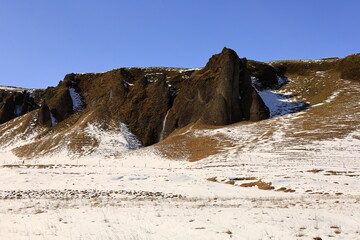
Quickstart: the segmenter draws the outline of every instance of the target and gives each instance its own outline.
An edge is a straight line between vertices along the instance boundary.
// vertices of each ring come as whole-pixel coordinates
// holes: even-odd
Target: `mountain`
[[[297,141],[289,142],[287,136],[275,143],[274,148],[281,148],[281,140],[287,146],[296,145],[298,140],[309,141],[338,136],[346,136],[358,127],[358,102],[354,100],[360,78],[360,55],[356,54],[340,59],[277,61],[265,63],[241,58],[231,49],[224,48],[222,52],[211,57],[205,67],[196,69],[156,67],[146,68],[121,68],[102,73],[68,74],[57,86],[44,89],[27,89],[11,87],[0,87],[0,151],[13,154],[18,158],[29,159],[62,154],[74,158],[88,156],[113,157],[128,151],[150,146],[166,156],[175,157],[185,157],[190,160],[198,160],[218,152],[231,145],[237,144],[247,148],[255,148],[265,140],[276,134],[276,117],[294,113],[307,113],[295,119],[291,119],[290,131],[286,133]],[[196,129],[220,129],[229,124],[237,129],[238,136],[230,137],[226,134],[195,136]],[[320,130],[329,125],[329,121],[333,123],[331,132]],[[336,104],[332,103],[336,97],[342,97]],[[242,135],[250,135],[249,139],[242,139]]]

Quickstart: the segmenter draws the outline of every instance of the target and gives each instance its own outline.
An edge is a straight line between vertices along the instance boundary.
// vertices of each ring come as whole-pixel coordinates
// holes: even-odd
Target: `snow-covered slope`
[[[6,157],[15,154],[23,159],[41,158],[66,159],[80,158],[86,156],[93,158],[106,158],[113,157],[124,152],[137,149],[141,147],[141,143],[129,130],[125,124],[120,122],[109,125],[105,125],[107,130],[103,129],[104,124],[92,120],[93,113],[86,114],[77,120],[75,127],[69,128],[65,128],[62,126],[55,126],[59,128],[50,131],[44,127],[38,126],[39,113],[36,111],[15,119],[0,126],[0,130],[3,134],[0,137],[1,146],[0,157],[7,161]],[[57,124],[55,119],[53,125]],[[14,156],[12,158],[21,159]]]
[[[256,87],[259,83],[257,77],[251,77],[253,86],[257,91],[260,96],[270,111],[270,118],[271,118],[301,111],[307,109],[308,105],[304,102],[296,101],[295,96],[283,91],[279,90],[272,90],[270,89],[260,90]],[[278,76],[278,85],[279,87],[287,83],[288,79]]]

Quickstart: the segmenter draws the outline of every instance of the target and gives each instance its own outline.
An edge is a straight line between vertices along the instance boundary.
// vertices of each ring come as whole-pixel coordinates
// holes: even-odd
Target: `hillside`
[[[263,100],[270,110],[270,118],[256,123],[248,122],[242,122],[223,128],[214,128],[210,126],[195,126],[197,128],[206,130],[189,131],[185,134],[175,135],[158,145],[166,154],[168,146],[178,145],[179,141],[185,146],[183,151],[188,153],[191,159],[200,159],[196,155],[200,152],[201,158],[205,156],[220,152],[224,149],[228,150],[230,146],[237,151],[238,155],[270,153],[273,158],[287,158],[314,161],[325,156],[331,159],[335,156],[343,159],[347,157],[353,158],[360,155],[358,142],[359,138],[360,110],[359,102],[360,78],[347,73],[347,69],[359,66],[354,58],[360,59],[360,55],[355,55],[342,59],[305,60],[279,61],[267,63],[283,75],[285,84],[275,90],[269,89],[258,91]],[[263,75],[258,72],[253,72],[252,80],[256,80]],[[347,147],[352,146],[350,152]],[[347,79],[343,76],[352,76]],[[346,67],[353,64],[353,67]],[[214,141],[205,140],[204,138]]]
[[[247,59],[240,59],[234,51],[225,48],[221,53],[213,56],[205,67],[200,69],[156,68],[122,68],[103,73],[75,74],[69,74],[55,87],[50,87],[44,90],[31,90],[3,87],[1,91],[2,106],[0,110],[1,134],[0,141],[2,148],[10,146],[12,153],[21,158],[31,158],[57,154],[62,151],[74,157],[98,154],[105,157],[113,156],[128,149],[151,145],[162,140],[174,131],[192,124],[206,124],[216,126],[221,126],[247,120],[254,121],[265,119],[269,116],[269,111],[253,86],[246,64]],[[129,136],[124,135],[124,131],[133,133]],[[105,135],[97,134],[102,130]]]
[[[39,90],[0,86],[0,120],[0,181],[4,183],[0,189],[0,238],[9,239],[256,239],[357,239],[359,235],[360,203],[360,76],[360,55],[356,54],[340,59],[274,61],[265,63],[238,57],[234,51],[225,48],[222,52],[211,57],[206,66],[198,69],[168,68],[118,68],[105,73],[69,74],[57,86]]]

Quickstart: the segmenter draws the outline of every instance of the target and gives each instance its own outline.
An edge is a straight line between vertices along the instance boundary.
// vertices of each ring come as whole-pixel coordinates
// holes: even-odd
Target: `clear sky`
[[[341,57],[360,52],[360,0],[354,0],[211,0],[58,0],[0,0],[0,85],[42,88],[49,86],[56,86],[65,74],[73,72],[101,72],[121,67],[138,66],[200,67],[205,65],[211,55],[220,52],[224,46],[234,49],[239,56],[261,61],[292,59],[313,59],[336,56]]]

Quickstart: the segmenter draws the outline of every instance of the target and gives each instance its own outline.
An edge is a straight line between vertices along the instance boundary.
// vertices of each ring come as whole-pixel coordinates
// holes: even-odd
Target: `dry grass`
[[[234,185],[235,183],[235,181],[233,180],[229,180],[224,183],[227,184]]]
[[[209,177],[211,178],[207,178],[207,180],[213,182],[217,182],[217,177]]]
[[[263,180],[259,180],[255,182],[245,183],[244,183],[239,186],[244,187],[253,187],[257,186],[259,189],[264,190],[272,190],[275,188],[271,185],[273,184],[270,182],[267,183],[262,181]]]
[[[291,193],[296,191],[297,190],[290,189],[284,188],[286,187],[282,187],[276,190],[277,191],[287,192]]]
[[[316,173],[318,173],[325,170],[319,169],[314,169],[313,170],[309,170],[306,172]]]
[[[198,124],[194,125],[190,125],[182,129],[176,131],[172,133],[169,137],[153,146],[160,151],[162,155],[168,158],[175,159],[181,159],[185,158],[191,162],[197,161],[207,157],[213,155],[220,153],[223,149],[228,147],[233,146],[230,141],[220,134],[212,136],[194,136],[191,132],[195,129],[210,129],[216,127]]]
[[[258,180],[258,178],[254,177],[234,177],[236,178],[232,178],[232,180],[237,181],[243,181],[254,180]]]

